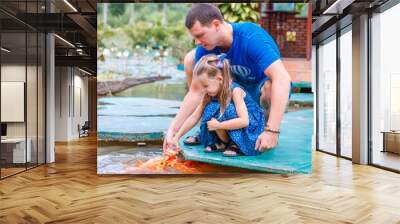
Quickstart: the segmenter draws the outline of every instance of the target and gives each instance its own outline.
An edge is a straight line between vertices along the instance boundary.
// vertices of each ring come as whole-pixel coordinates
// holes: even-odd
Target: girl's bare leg
[[[216,130],[216,133],[218,137],[222,142],[227,143],[229,142],[229,136],[225,130]]]
[[[205,149],[206,152],[212,152],[213,150],[225,150],[229,141],[229,137],[225,130],[216,130],[216,133],[218,137],[222,142],[223,143],[216,143],[214,147],[216,148],[214,149],[210,146],[207,146]]]
[[[236,145],[231,145],[230,147],[226,148],[224,152],[222,153],[226,156],[237,156],[238,152],[237,153],[238,149]],[[217,135],[220,139],[221,140],[227,145],[229,142],[229,136],[225,130],[216,130]]]

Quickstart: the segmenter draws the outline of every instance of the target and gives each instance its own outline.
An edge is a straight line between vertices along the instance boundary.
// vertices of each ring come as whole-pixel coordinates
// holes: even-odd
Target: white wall
[[[2,65],[1,68],[1,81],[12,81],[25,82],[26,69],[25,65]],[[25,137],[25,122],[9,122],[11,123],[7,123],[7,136],[10,137]],[[1,108],[1,110],[5,110],[8,108]],[[28,92],[28,96],[30,95]]]
[[[35,160],[39,159],[38,163],[44,163],[44,153],[45,147],[44,136],[45,132],[44,128],[45,124],[44,115],[44,91],[44,76],[41,66],[34,66],[28,65],[28,66],[17,64],[3,64],[1,67],[1,82],[23,82],[26,86],[26,108],[24,101],[22,106],[19,110],[23,117],[23,121],[19,122],[5,122],[7,125],[7,138],[25,138],[25,134],[29,140],[28,142],[32,157],[32,162],[38,162]],[[12,109],[4,106],[1,108],[2,112],[15,113],[17,111],[7,111]],[[2,98],[10,98],[7,95],[2,95]],[[20,90],[20,94],[24,94],[24,89]],[[26,121],[24,115],[26,111]],[[3,94],[8,94],[3,92],[4,88],[2,91]]]
[[[74,117],[72,126],[74,127],[72,131],[72,135],[74,136],[78,136],[78,130],[77,128],[78,124],[83,125],[85,121],[88,121],[88,78],[86,77],[80,76],[84,73],[78,73],[81,75],[75,75],[74,86],[75,86],[74,91],[75,89],[74,95],[75,93],[74,99],[75,97],[75,105],[74,107],[75,113],[73,113]]]
[[[56,128],[55,139],[57,141],[68,141],[76,139],[79,137],[78,128],[78,124],[83,125],[88,119],[88,78],[83,76],[84,74],[75,68],[67,67],[56,67],[56,80],[55,87],[56,85],[55,98],[55,124]]]
[[[25,120],[24,116],[24,112],[25,104],[24,106],[25,98],[25,82],[9,82],[1,81],[1,108],[1,122],[24,122]],[[36,104],[35,107],[36,109]]]
[[[68,106],[69,108],[68,102],[69,98],[68,93],[68,87],[70,83],[68,73],[68,67],[56,67],[55,70],[55,141],[66,141],[68,138],[68,121],[67,117],[69,116],[68,111]]]
[[[25,65],[2,65],[1,68],[1,81],[4,82],[25,82],[25,69],[26,69]],[[13,122],[11,123],[7,123],[7,135],[10,137],[25,137],[25,126],[24,122]],[[1,110],[7,110],[7,108],[1,108]]]

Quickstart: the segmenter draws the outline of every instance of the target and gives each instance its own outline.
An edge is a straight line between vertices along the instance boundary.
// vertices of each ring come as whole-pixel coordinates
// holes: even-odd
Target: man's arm
[[[279,130],[281,122],[283,118],[289,95],[290,91],[290,83],[291,79],[281,60],[277,60],[271,64],[264,72],[271,80],[270,99],[270,110],[267,122],[266,127],[272,130]],[[278,143],[278,134],[264,131],[258,138],[256,144],[256,150],[263,151],[275,147]]]
[[[201,102],[204,96],[203,92],[201,91],[199,87],[196,87],[196,83],[192,83],[188,92],[184,98],[181,105],[179,110],[175,118],[171,124],[169,129],[170,129],[175,133],[179,130],[185,120],[194,112],[196,108]]]
[[[186,76],[187,84],[189,88],[191,85],[193,73],[194,64],[195,60],[195,56],[196,48],[194,48],[185,56],[184,61],[184,69]]]
[[[271,64],[264,72],[271,80],[271,92],[270,101],[271,103],[270,108],[270,112],[267,123],[268,127],[273,130],[279,130],[282,119],[287,105],[290,92],[290,86],[291,78],[289,74],[283,64],[281,60],[277,60]]]
[[[269,114],[266,126],[272,130],[278,130],[282,121],[290,90],[290,76],[286,70],[281,60],[279,49],[275,42],[269,34],[261,28],[257,27],[254,32],[248,40],[247,54],[259,67],[264,74],[269,77],[270,86],[268,87],[265,83],[263,89],[263,98],[268,94],[269,108]],[[278,133],[264,132],[258,137],[256,144],[256,149],[263,151],[276,146],[278,142]]]
[[[203,97],[200,86],[196,83],[192,83],[193,77],[193,71],[195,60],[195,55],[196,49],[192,49],[184,58],[184,68],[186,76],[188,87],[189,85],[189,90],[185,97],[175,118],[171,125],[175,134],[179,130],[183,123],[195,110],[201,101]]]
[[[165,139],[164,140],[163,149],[164,153],[167,149],[174,136],[179,130],[185,120],[195,111],[196,107],[200,104],[202,99],[204,95],[203,91],[198,83],[192,81],[194,62],[195,50],[191,50],[185,57],[184,62],[185,72],[187,76],[187,80],[189,88],[188,92],[185,96],[181,104],[179,111],[170,125],[167,132]]]

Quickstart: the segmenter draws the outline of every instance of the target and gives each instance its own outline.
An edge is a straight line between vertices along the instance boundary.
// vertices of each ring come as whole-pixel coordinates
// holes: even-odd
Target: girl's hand
[[[173,138],[176,133],[171,132],[173,131],[168,130],[166,135],[164,139],[163,146],[163,153],[165,154],[170,147],[171,147],[171,143],[173,139]]]
[[[171,150],[174,151],[180,151],[179,140],[178,138],[174,137],[171,142],[170,141],[169,148],[168,147],[167,151]]]
[[[220,123],[219,121],[214,118],[211,119],[211,120],[207,122],[207,126],[209,131],[214,131],[219,129]]]

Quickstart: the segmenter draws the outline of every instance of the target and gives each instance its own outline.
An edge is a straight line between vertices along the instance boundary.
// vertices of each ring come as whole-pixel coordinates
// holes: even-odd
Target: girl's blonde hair
[[[217,98],[221,106],[221,111],[224,111],[228,103],[231,99],[232,95],[231,90],[231,83],[232,79],[230,71],[230,64],[227,59],[221,59],[217,55],[213,54],[209,54],[202,57],[199,61],[194,68],[194,76],[197,77],[205,73],[207,74],[209,78],[215,78],[219,74],[221,74],[223,78],[222,82],[222,86],[220,91],[217,96]],[[204,106],[211,101],[211,97],[206,94],[203,100]],[[222,64],[221,61],[222,60]]]

